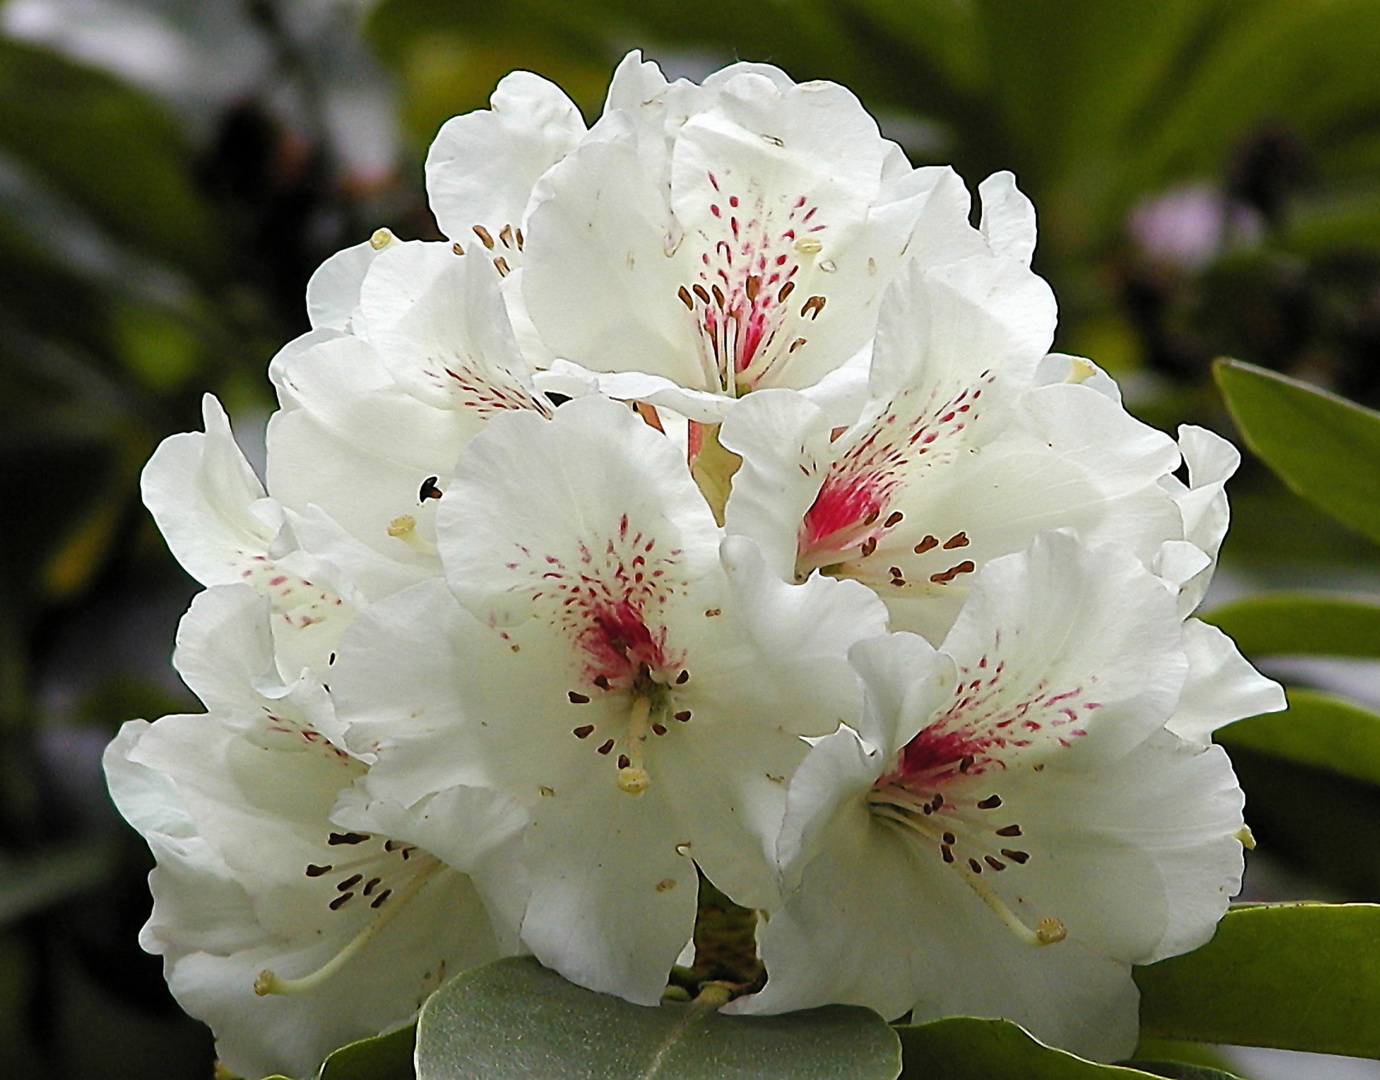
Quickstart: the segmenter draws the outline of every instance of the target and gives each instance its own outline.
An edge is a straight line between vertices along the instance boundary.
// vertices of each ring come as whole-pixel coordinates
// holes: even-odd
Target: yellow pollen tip
[[[794,243],[795,249],[802,254],[811,255],[815,254],[822,250],[822,242],[815,238],[811,237],[802,237]]]
[[[256,995],[261,996],[266,996],[274,993],[279,981],[277,976],[270,970],[266,969],[261,971],[255,981],[253,988]]]
[[[372,248],[376,250],[381,250],[390,244],[393,240],[394,236],[388,228],[379,228],[370,237],[369,242]]]
[[[1238,832],[1234,835],[1246,850],[1254,850],[1257,845],[1250,827],[1244,824]]]
[[[626,793],[635,795],[640,794],[650,787],[650,777],[645,769],[636,767],[623,767],[618,770],[617,783],[619,789]]]
[[[389,522],[387,529],[388,535],[397,538],[401,538],[411,534],[415,530],[416,521],[413,516],[404,514]]]
[[[1089,360],[1079,357],[1071,357],[1070,370],[1064,382],[1072,384],[1080,384],[1095,374],[1097,369]]]
[[[1041,920],[1037,925],[1035,934],[1041,944],[1052,944],[1064,940],[1067,936],[1067,929],[1059,918],[1050,917]]]

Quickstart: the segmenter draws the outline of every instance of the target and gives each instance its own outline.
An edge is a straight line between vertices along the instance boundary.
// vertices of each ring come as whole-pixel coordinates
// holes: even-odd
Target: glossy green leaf
[[[1380,540],[1380,414],[1304,383],[1238,361],[1219,361],[1213,370],[1230,412],[1249,447],[1292,488],[1374,540]]]
[[[413,1056],[415,1043],[415,1026],[410,1026],[375,1038],[358,1041],[333,1052],[324,1063],[320,1073],[320,1080],[414,1080]]]
[[[1213,609],[1201,617],[1230,635],[1242,651],[1250,657],[1273,655],[1321,655],[1345,657],[1380,657],[1380,605],[1341,595],[1276,592],[1248,597]]]
[[[1135,970],[1142,994],[1141,1017],[1143,1033],[1152,1037],[1280,1048],[1380,1058],[1380,905],[1289,904],[1244,907],[1228,912],[1212,941],[1197,951]]]
[[[1122,1064],[1157,1077],[1163,1077],[1169,1080],[1239,1080],[1235,1075],[1219,1069],[1200,1065],[1174,1061],[1144,1060],[1132,1060]]]
[[[1015,1024],[1003,1020],[954,1017],[919,1025],[897,1026],[906,1062],[901,1080],[1086,1080],[1143,1080],[1147,1074],[1125,1067],[1098,1064],[1044,1045]]]
[[[452,980],[427,1001],[418,1023],[417,1065],[419,1080],[556,1080],[578,1077],[620,1080],[657,1076],[661,1080],[755,1080],[766,1075],[778,1080],[893,1080],[900,1072],[900,1046],[891,1029],[874,1013],[858,1007],[835,1006],[773,1017],[727,1017],[701,1004],[667,1004],[651,1009],[578,987],[529,958],[511,958],[476,969]]]
[[[1243,747],[1301,764],[1329,770],[1380,786],[1380,715],[1328,694],[1314,691],[1292,689],[1288,691],[1289,708],[1284,712],[1243,719],[1220,729],[1214,737],[1230,750]]]

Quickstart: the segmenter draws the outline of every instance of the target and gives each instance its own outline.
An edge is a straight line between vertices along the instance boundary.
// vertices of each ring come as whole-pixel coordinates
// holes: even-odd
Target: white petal
[[[521,226],[529,195],[539,176],[573,149],[586,130],[578,109],[557,86],[533,73],[517,70],[501,80],[490,99],[491,107],[452,118],[441,129],[427,154],[426,175],[430,205],[443,234],[468,246],[475,238],[472,226],[486,226],[495,238],[504,225]]]
[[[1036,224],[1034,207],[1030,200],[1017,188],[1014,175],[1006,170],[990,175],[979,186],[982,207],[981,232],[995,253],[1015,258],[1029,266],[1036,244]]]
[[[265,493],[234,440],[227,417],[216,398],[208,394],[203,399],[204,433],[177,434],[164,440],[143,470],[142,496],[178,562],[205,586],[238,581],[247,554],[263,554],[277,532],[250,510]]]
[[[697,875],[693,859],[676,851],[677,843],[692,839],[681,832],[674,812],[654,787],[633,800],[610,784],[588,786],[549,797],[537,809],[523,849],[531,878],[532,897],[523,928],[523,938],[542,962],[582,985],[646,1005],[658,1004],[669,970],[693,929],[697,902]]]
[[[1174,708],[1188,669],[1172,599],[1156,578],[1126,551],[1114,548],[1085,549],[1068,533],[1047,533],[1037,537],[1026,552],[993,560],[982,570],[955,625],[941,647],[959,666],[960,687],[949,719],[938,722],[929,737],[967,731],[976,739],[974,775],[982,773],[986,755],[1005,762],[1114,760],[1164,725]],[[960,752],[946,743],[944,753]]]
[[[379,249],[368,240],[337,252],[320,265],[308,281],[306,293],[307,312],[313,329],[326,329],[348,332],[359,303],[361,287],[367,272]]]
[[[718,529],[675,446],[626,407],[597,397],[569,401],[549,422],[534,414],[511,413],[495,418],[462,457],[438,513],[439,540],[448,580],[457,596],[483,619],[508,620],[531,613],[530,603],[543,596],[542,608],[559,606],[555,591],[565,578],[614,558],[645,562],[645,588],[665,598],[678,595],[717,563]]]
[[[1189,662],[1188,676],[1173,716],[1167,725],[1169,730],[1184,739],[1201,744],[1208,743],[1213,731],[1226,724],[1245,717],[1284,710],[1288,705],[1280,685],[1260,674],[1240,653],[1230,638],[1219,629],[1195,619],[1184,622],[1183,639]]]
[[[359,308],[367,328],[367,337],[400,385],[435,407],[469,411],[478,419],[497,411],[527,408],[545,412],[545,404],[536,400],[508,318],[499,279],[481,245],[472,245],[467,255],[457,255],[448,243],[393,243],[376,258],[363,284]]]
[[[725,515],[725,527],[730,534],[749,536],[757,543],[771,568],[784,580],[794,580],[798,540],[802,520],[815,499],[833,455],[829,445],[830,424],[823,411],[798,392],[781,389],[770,389],[753,393],[737,403],[720,429],[720,443],[744,458],[735,476]]]
[[[1189,471],[1189,488],[1176,494],[1176,499],[1183,517],[1185,539],[1199,547],[1211,560],[1210,565],[1184,584],[1181,590],[1181,612],[1186,614],[1196,608],[1206,591],[1216,564],[1217,555],[1229,524],[1229,509],[1225,485],[1240,464],[1240,454],[1232,444],[1209,430],[1184,424],[1179,430],[1179,445]]]

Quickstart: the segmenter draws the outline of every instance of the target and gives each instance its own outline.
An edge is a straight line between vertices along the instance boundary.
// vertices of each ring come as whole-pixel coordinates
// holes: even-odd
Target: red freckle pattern
[[[885,532],[900,521],[894,512],[878,525],[882,512],[897,503],[903,490],[932,468],[952,460],[959,451],[962,433],[972,424],[984,389],[996,379],[992,371],[983,371],[975,384],[944,395],[938,388],[906,390],[897,395],[831,466],[815,499],[803,518],[798,539],[798,567],[801,572],[843,561],[856,548],[875,540],[863,557],[880,551],[879,559],[900,566],[904,578],[944,583],[975,568],[969,561],[950,568],[940,564],[929,574],[915,568],[916,556],[938,546],[938,538],[927,537],[916,545],[913,538],[905,548],[885,544]],[[969,538],[961,532],[943,542],[946,550],[968,545]]]
[[[293,628],[302,629],[323,621],[344,607],[344,601],[333,592],[296,575],[284,572],[265,556],[245,554],[246,564],[240,574],[241,580],[250,585],[269,600],[275,616],[280,618]]]
[[[702,361],[711,387],[730,391],[736,382],[744,381],[752,388],[777,379],[786,359],[804,340],[793,332],[798,325],[821,314],[827,298],[812,294],[798,311],[788,300],[808,265],[795,245],[798,238],[826,232],[827,224],[811,222],[818,210],[805,196],[770,193],[756,176],[743,177],[743,191],[722,196],[735,177],[708,172],[707,177],[713,191],[708,212],[722,229],[697,229],[700,256],[696,282],[678,289],[678,297],[689,309],[699,331]]]
[[[688,585],[680,574],[681,550],[666,548],[623,513],[604,539],[584,538],[575,543],[574,557],[537,552],[518,544],[515,567],[528,573],[528,584],[512,586],[514,591],[526,589],[539,617],[546,619],[570,642],[589,686],[601,692],[632,687],[644,665],[649,671],[662,674],[665,682],[675,677],[683,666],[683,656],[668,643],[663,608]]]

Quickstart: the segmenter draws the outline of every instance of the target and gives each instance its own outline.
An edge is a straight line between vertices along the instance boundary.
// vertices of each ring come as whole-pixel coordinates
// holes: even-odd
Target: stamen
[[[333,957],[314,972],[302,977],[287,979],[280,978],[270,969],[262,970],[254,982],[254,994],[261,996],[273,994],[287,995],[308,992],[316,988],[336,973],[374,937],[386,927],[394,916],[442,864],[438,863],[430,868],[419,872],[388,909],[372,919]],[[391,890],[383,890],[369,905],[377,910],[391,894]],[[330,906],[335,909],[353,894],[347,893],[333,901]]]
[[[620,790],[632,795],[641,794],[650,786],[650,777],[643,765],[642,752],[647,736],[651,699],[645,695],[639,694],[634,697],[628,723],[628,732],[626,740],[626,752],[618,758],[617,784]]]
[[[1035,947],[1052,944],[1064,940],[1068,933],[1061,920],[1052,917],[1043,919],[1037,924],[1037,929],[1032,930],[1023,923],[1007,905],[988,885],[964,867],[953,867],[1010,931],[1021,941]]]

